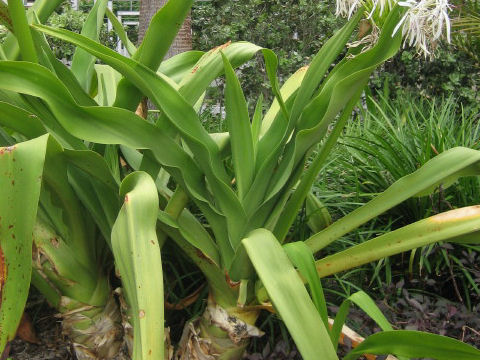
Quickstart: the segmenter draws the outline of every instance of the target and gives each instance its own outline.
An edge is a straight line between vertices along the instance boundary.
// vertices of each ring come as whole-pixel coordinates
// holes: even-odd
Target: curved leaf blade
[[[265,229],[257,229],[250,233],[242,242],[278,313],[280,314],[304,359],[309,360],[321,359],[328,360],[338,360],[333,347],[328,333],[317,310],[311,300],[301,280],[281,246],[271,232]]]
[[[343,358],[346,360],[355,360],[365,353],[380,355],[394,354],[398,356],[404,356],[410,358],[433,358],[437,360],[476,360],[480,358],[480,351],[469,345],[448,337],[423,332],[400,330],[394,331],[386,331],[374,334],[370,336],[363,342]]]
[[[112,230],[112,247],[116,263],[121,276],[127,301],[131,308],[131,319],[134,331],[133,360],[164,359],[164,326],[163,283],[160,249],[156,233],[156,223],[158,207],[158,197],[155,184],[148,174],[141,172],[135,172],[126,177],[122,183],[119,194],[125,199]]]
[[[355,210],[346,216],[340,219],[324,230],[311,236],[306,242],[309,247],[315,252],[321,249],[345,234],[351,231],[366,222],[411,197],[431,192],[440,185],[444,188],[450,185],[459,177],[480,174],[480,152],[472,149],[457,147],[444,152],[429,161],[417,171],[398,180],[382,193],[366,204]]]
[[[0,297],[0,353],[4,351],[6,344],[14,338],[27,299],[31,275],[32,249],[32,235],[36,217],[46,151],[49,136],[44,136],[6,148],[0,148],[0,168],[2,172],[0,179]]]
[[[316,266],[318,274],[323,277],[356,267],[376,260],[436,242],[444,241],[479,244],[479,236],[480,206],[470,206],[445,212],[419,221],[349,248],[345,250],[316,261]]]

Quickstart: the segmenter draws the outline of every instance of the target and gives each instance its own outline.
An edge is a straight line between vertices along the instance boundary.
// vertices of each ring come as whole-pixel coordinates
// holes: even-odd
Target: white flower
[[[360,6],[365,5],[366,8],[369,14],[367,19],[371,19],[375,12],[378,7],[380,9],[379,14],[381,17],[385,10],[390,10],[393,6],[395,4],[395,0],[337,0],[336,5],[336,15],[345,17],[350,18],[353,14]]]
[[[336,5],[336,16],[340,16],[347,17],[349,20],[351,16],[355,11],[362,4],[360,0],[337,0]]]
[[[448,42],[450,42],[450,22],[448,14],[451,8],[447,0],[403,0],[399,1],[395,0],[337,0],[336,14],[350,18],[357,9],[361,6],[365,6],[369,19],[373,26],[373,30],[376,27],[375,18],[382,17],[383,13],[390,11],[397,2],[401,6],[409,8],[395,28],[393,34],[395,34],[401,29],[404,40],[404,45],[415,46],[419,52],[427,56],[432,56],[431,49],[434,48],[437,42],[445,31]]]
[[[432,55],[430,49],[435,46],[445,30],[448,43],[450,40],[450,22],[448,12],[451,8],[447,0],[422,0],[418,2],[410,0],[398,4],[409,8],[394,30],[394,35],[402,26],[402,34],[404,38],[404,46],[408,43],[409,46],[415,46],[419,52],[423,52],[426,57]]]

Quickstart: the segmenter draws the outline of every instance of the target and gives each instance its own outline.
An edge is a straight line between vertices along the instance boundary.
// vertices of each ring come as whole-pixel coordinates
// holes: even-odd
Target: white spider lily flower
[[[369,12],[368,19],[372,18],[377,8],[380,8],[379,15],[382,16],[384,11],[392,9],[395,3],[395,0],[337,0],[336,5],[336,15],[346,17],[349,19],[357,9],[361,6],[365,5]]]
[[[430,50],[442,36],[444,29],[446,33],[447,41],[450,42],[450,20],[447,12],[452,9],[447,0],[422,0],[418,2],[411,0],[403,1],[398,4],[409,8],[394,30],[394,35],[401,27],[404,40],[404,46],[408,43],[409,46],[415,46],[419,52],[423,52],[425,56],[432,56]]]
[[[450,21],[448,13],[451,9],[451,7],[447,0],[403,0],[399,1],[395,0],[337,0],[336,15],[350,18],[359,7],[365,6],[368,15],[367,19],[371,21],[374,30],[376,26],[375,19],[377,16],[382,17],[383,13],[391,10],[395,4],[408,8],[405,14],[395,28],[393,34],[395,34],[401,29],[404,40],[404,45],[415,46],[419,53],[423,53],[425,57],[432,56],[431,50],[445,31],[448,43],[450,40]]]
[[[357,8],[359,8],[362,4],[360,0],[337,0],[336,5],[336,16],[339,16],[350,18]]]

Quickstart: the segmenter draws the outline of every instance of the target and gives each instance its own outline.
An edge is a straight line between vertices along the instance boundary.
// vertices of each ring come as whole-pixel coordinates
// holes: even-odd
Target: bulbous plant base
[[[123,332],[120,311],[113,297],[111,296],[104,307],[98,307],[80,303],[67,297],[62,297],[60,305],[61,312],[63,333],[71,339],[76,356],[78,360],[103,360],[112,359],[120,350],[123,344]]]
[[[252,337],[258,337],[263,335],[262,331],[247,322],[254,322],[258,316],[258,311],[251,312],[247,313],[241,309],[238,311],[228,311],[214,302],[210,298],[206,309],[202,317],[194,320],[186,324],[180,341],[179,346],[174,358],[176,360],[236,360],[241,358]],[[247,321],[244,321],[232,313],[243,314],[242,318]]]

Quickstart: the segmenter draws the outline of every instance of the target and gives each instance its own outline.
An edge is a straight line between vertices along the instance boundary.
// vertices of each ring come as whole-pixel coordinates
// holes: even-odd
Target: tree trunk
[[[155,13],[169,1],[165,0],[141,0],[140,5],[139,31],[138,40],[139,44],[141,43],[151,20]],[[166,56],[166,59],[178,54],[192,49],[192,42],[191,21],[190,14],[186,19],[170,48]]]
[[[143,40],[144,36],[152,18],[160,8],[161,9],[169,0],[141,0],[140,3],[139,30],[138,28],[138,47]],[[191,19],[190,15],[188,15],[178,33],[164,59],[165,60],[175,55],[192,49],[192,42]],[[145,103],[142,100],[143,111],[148,111],[148,109],[153,109],[156,107],[149,101]]]

